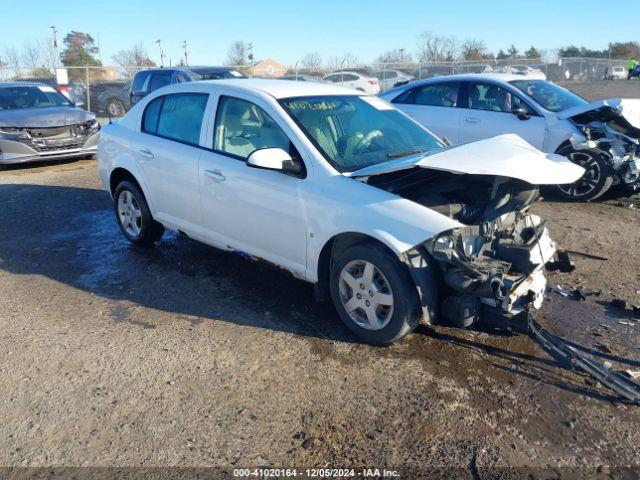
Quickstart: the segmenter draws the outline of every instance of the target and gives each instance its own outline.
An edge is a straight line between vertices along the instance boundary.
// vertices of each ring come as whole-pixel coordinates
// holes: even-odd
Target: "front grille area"
[[[85,143],[90,133],[88,122],[71,125],[56,127],[47,127],[11,129],[21,133],[17,140],[27,145],[36,151],[41,153],[56,151],[72,150],[81,148]]]

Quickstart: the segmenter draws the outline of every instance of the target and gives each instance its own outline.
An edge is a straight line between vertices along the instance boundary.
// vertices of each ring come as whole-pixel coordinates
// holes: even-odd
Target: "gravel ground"
[[[312,287],[280,270],[170,234],[152,251],[139,250],[126,243],[116,226],[107,192],[101,191],[94,160],[13,168],[0,174],[0,356],[0,465],[11,467],[51,467],[63,477],[71,473],[60,467],[215,467],[205,472],[213,479],[242,466],[396,468],[404,478],[573,478],[621,478],[620,468],[640,468],[640,408],[622,401],[584,375],[560,367],[526,337],[494,331],[424,327],[388,349],[361,345],[340,323],[330,306],[314,304]],[[640,370],[639,325],[628,313],[609,306],[615,296],[640,304],[640,208],[640,200],[609,198],[597,203],[570,204],[547,201],[536,203],[535,210],[550,221],[550,231],[561,247],[606,256],[607,262],[573,255],[577,268],[570,274],[549,273],[550,284],[603,290],[583,302],[551,293],[539,317],[541,324],[572,339],[581,348],[619,369]],[[143,472],[192,478],[193,471],[128,469],[118,472],[122,478]],[[625,89],[640,83],[610,82]],[[17,476],[32,470],[11,470],[4,473]],[[99,478],[115,477],[113,471],[101,471]]]

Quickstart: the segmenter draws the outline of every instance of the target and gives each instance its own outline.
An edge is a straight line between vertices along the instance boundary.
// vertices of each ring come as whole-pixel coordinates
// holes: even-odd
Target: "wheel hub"
[[[378,330],[384,328],[389,322],[393,314],[394,299],[390,284],[380,269],[370,262],[363,260],[355,260],[348,263],[341,271],[339,283],[340,299],[345,310],[353,321],[361,327],[370,330]]]
[[[142,213],[140,207],[132,193],[127,190],[123,190],[118,197],[118,214],[121,225],[128,234],[133,237],[137,237],[141,234],[142,226]]]

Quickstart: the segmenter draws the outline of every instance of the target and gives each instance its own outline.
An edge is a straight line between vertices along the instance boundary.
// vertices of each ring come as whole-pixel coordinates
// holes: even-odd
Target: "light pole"
[[[185,67],[189,65],[189,53],[186,40],[184,40],[182,44],[182,48],[184,49]]]
[[[162,68],[164,65],[164,57],[165,55],[162,47],[162,43],[160,39],[159,39],[154,43],[158,44],[159,49],[160,53],[160,62]]]
[[[53,34],[53,38],[52,43],[54,50],[54,67],[57,68],[59,64],[59,56],[58,49],[57,34],[58,32],[56,26],[50,26],[51,31],[52,30]]]

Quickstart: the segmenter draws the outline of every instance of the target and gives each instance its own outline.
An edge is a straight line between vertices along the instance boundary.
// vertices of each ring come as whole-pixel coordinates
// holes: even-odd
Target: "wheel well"
[[[570,140],[566,140],[560,144],[556,149],[554,153],[556,153],[560,151],[562,149],[568,146],[572,146]]]
[[[110,177],[110,190],[112,197],[118,184],[125,180],[132,181],[136,186],[141,187],[132,173],[127,170],[120,167],[113,170]]]
[[[329,298],[329,286],[331,265],[334,252],[346,249],[353,245],[367,243],[376,243],[381,245],[392,254],[393,253],[389,247],[382,242],[375,238],[365,234],[354,232],[347,232],[336,235],[326,242],[321,251],[319,256],[317,268],[317,275],[318,279],[315,285],[315,292],[317,301],[323,301]]]

